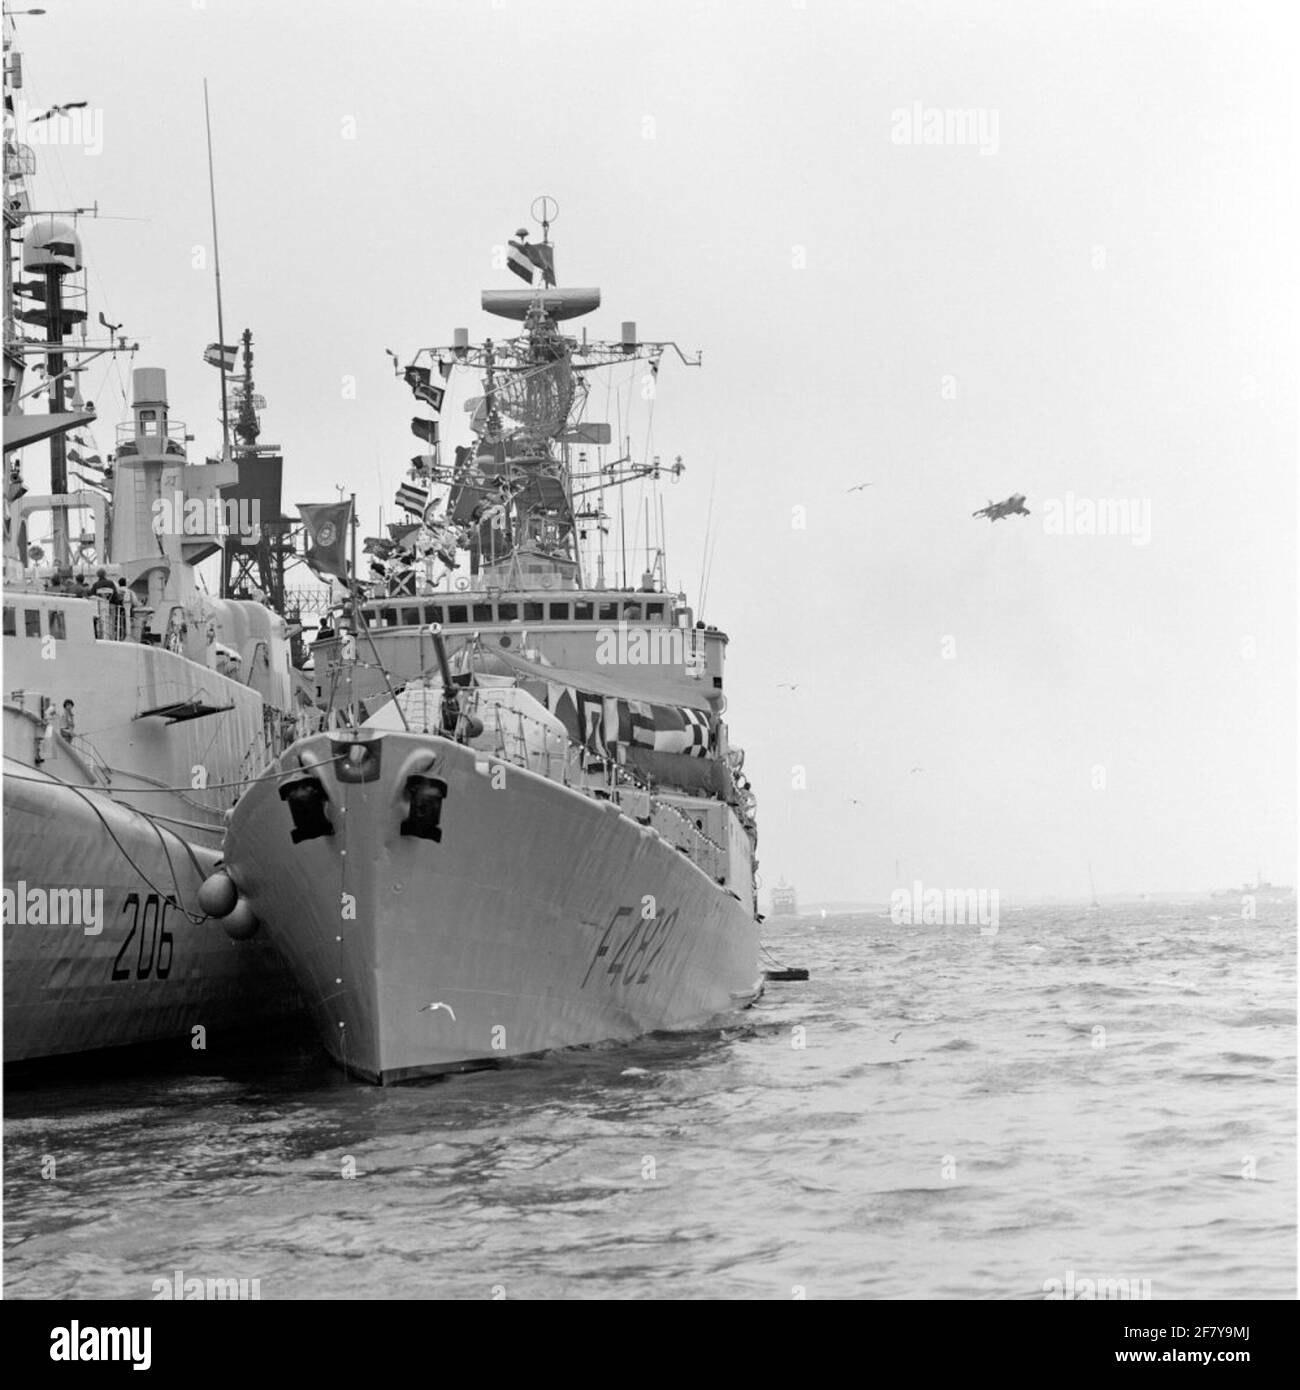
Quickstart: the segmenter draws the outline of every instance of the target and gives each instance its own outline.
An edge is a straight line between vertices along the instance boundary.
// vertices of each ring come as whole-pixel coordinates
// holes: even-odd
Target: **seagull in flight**
[[[778,688],[784,688],[795,692],[799,688],[797,683],[782,682],[778,684]]]
[[[32,124],[48,120],[57,115],[64,114],[72,110],[86,107],[89,103],[83,100],[53,106],[47,111],[30,119]]]
[[[915,766],[909,769],[909,774],[920,773],[925,771],[924,767]]]
[[[852,486],[845,491],[851,493],[862,490],[874,485],[872,482],[865,482]]]
[[[901,1035],[903,1029],[899,1029],[887,1040],[892,1044],[896,1044],[898,1039]]]
[[[453,1021],[456,1021],[454,1012],[450,1005],[440,1001],[436,1001],[423,1006],[420,1011],[435,1011],[441,1009],[447,1010]]]

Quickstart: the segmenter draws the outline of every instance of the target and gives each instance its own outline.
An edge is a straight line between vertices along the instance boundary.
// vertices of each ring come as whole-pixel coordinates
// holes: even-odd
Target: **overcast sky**
[[[1086,895],[1090,862],[1099,892],[1235,886],[1255,872],[1295,883],[1296,393],[1294,34],[1284,4],[1097,3],[621,3],[47,0],[45,17],[19,19],[28,109],[86,99],[103,140],[36,149],[41,206],[98,205],[117,219],[83,223],[92,304],[142,343],[136,364],[168,368],[173,412],[216,452],[215,373],[199,359],[215,328],[207,196],[201,79],[212,87],[227,337],[254,329],[265,432],[286,451],[286,502],[331,500],[344,484],[372,530],[413,452],[411,399],[383,354],[495,331],[477,307],[479,289],[517,285],[491,258],[541,192],[556,197],[559,281],[603,288],[592,335],[615,337],[621,321],[705,352],[702,372],[665,363],[656,407],[654,447],[688,466],[667,496],[670,577],[697,597],[709,491],[716,485],[717,549],[705,616],[729,632],[728,714],[760,799],[760,861],[768,885],[785,874],[806,899],[884,898],[897,883]],[[1131,499],[1141,535],[1056,534],[1051,520],[1070,495],[1078,503]],[[125,408],[126,363],[90,379],[101,447]],[[1019,491],[1033,514],[989,524],[970,513]]]

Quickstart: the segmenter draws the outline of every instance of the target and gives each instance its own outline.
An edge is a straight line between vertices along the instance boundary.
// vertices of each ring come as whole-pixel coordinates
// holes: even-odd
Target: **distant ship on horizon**
[[[1213,898],[1234,898],[1246,895],[1271,899],[1283,899],[1293,897],[1296,891],[1293,886],[1274,884],[1264,879],[1262,869],[1257,869],[1254,883],[1245,883],[1239,888],[1219,890],[1212,893]]]
[[[771,889],[771,916],[799,916],[799,911],[796,890],[783,879]]]

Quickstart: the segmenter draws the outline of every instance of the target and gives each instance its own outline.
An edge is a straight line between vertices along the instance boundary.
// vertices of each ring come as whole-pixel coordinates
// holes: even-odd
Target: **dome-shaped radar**
[[[53,219],[43,219],[35,224],[24,238],[22,260],[24,271],[44,271],[51,268],[70,273],[82,269],[80,238],[70,225]]]

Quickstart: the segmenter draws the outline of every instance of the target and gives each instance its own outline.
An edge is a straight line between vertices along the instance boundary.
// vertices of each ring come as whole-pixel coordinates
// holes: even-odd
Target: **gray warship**
[[[683,593],[668,590],[660,489],[681,476],[682,463],[632,457],[629,445],[584,411],[602,371],[642,398],[654,395],[665,354],[699,365],[673,343],[640,341],[631,321],[612,342],[573,335],[567,323],[600,307],[599,289],[556,287],[550,200],[539,200],[542,242],[511,241],[510,266],[526,287],[483,291],[482,309],[520,326],[517,335],[472,345],[466,329],[396,369],[432,414],[411,423],[432,451],[416,457],[397,501],[415,519],[365,543],[374,564],[366,586],[355,577],[356,514],[330,507],[314,537],[319,565],[352,584],[352,597],[313,646],[315,696],[329,709],[329,727],[280,755],[276,781],[261,780],[244,792],[230,819],[223,866],[205,885],[205,899],[239,934],[267,937],[288,962],[331,1058],[357,1077],[379,1083],[482,1066],[503,1058],[707,1025],[752,1002],[760,992],[755,800],[724,718],[725,632],[696,619]],[[469,441],[444,458],[438,426],[445,398],[465,376],[482,383],[466,402]],[[625,512],[610,499],[634,487],[643,493],[632,523],[646,543],[629,569]],[[349,530],[354,564],[340,560]]]
[[[240,467],[229,455],[209,464],[188,461],[186,426],[171,417],[163,370],[135,369],[131,418],[117,430],[114,450],[96,450],[94,406],[81,397],[81,374],[94,359],[135,350],[113,324],[89,338],[81,243],[74,216],[39,210],[33,204],[34,153],[7,120],[4,153],[4,518],[3,625],[4,1057],[6,1064],[170,1039],[206,1047],[300,1008],[291,980],[265,944],[238,945],[198,904],[199,887],[219,863],[225,812],[299,730],[286,621],[263,603],[208,596],[195,568],[222,546],[220,523],[194,520],[228,515],[222,487],[239,483]],[[21,88],[21,63],[5,18],[6,99]],[[49,451],[50,488],[36,493],[28,487],[44,445]]]

